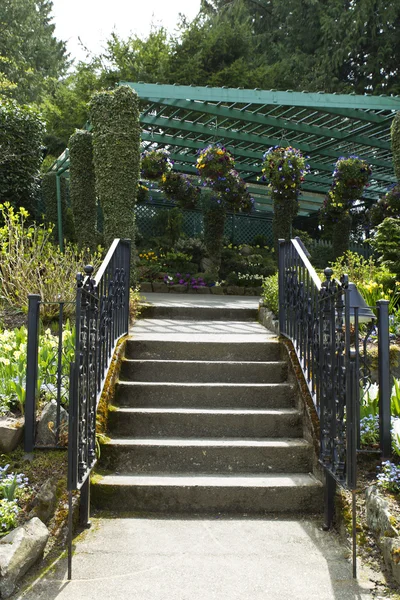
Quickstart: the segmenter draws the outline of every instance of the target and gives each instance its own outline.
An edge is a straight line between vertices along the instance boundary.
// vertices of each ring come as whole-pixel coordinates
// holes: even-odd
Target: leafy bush
[[[88,248],[93,251],[96,247],[96,231],[97,213],[95,183],[95,176],[93,160],[93,154],[92,135],[89,131],[77,130],[69,139],[70,167],[70,195],[76,235],[79,248]]]
[[[3,99],[0,99],[0,192],[3,203],[7,201],[15,207],[22,206],[29,211],[31,215],[35,215],[39,186],[39,171],[42,160],[42,149],[44,126],[39,113],[32,107],[18,105],[15,101]]]
[[[135,195],[139,181],[140,153],[139,101],[136,92],[126,86],[121,86],[110,92],[102,92],[94,95],[90,104],[90,116],[93,127],[93,152],[96,182],[96,190],[104,216],[104,237],[107,247],[111,244],[114,238],[132,239],[132,270],[134,266],[134,208],[136,199]]]
[[[262,285],[263,291],[262,295],[263,303],[266,307],[270,309],[275,315],[279,315],[279,295],[278,272],[274,275],[270,276],[265,279]]]
[[[0,299],[26,312],[28,305],[28,294],[39,294],[44,302],[56,302],[61,299],[66,302],[74,302],[76,291],[76,274],[81,271],[87,258],[96,270],[102,261],[99,253],[94,254],[90,257],[84,256],[82,252],[78,252],[75,246],[67,243],[63,253],[52,243],[53,233],[52,227],[47,228],[43,225],[29,224],[27,220],[29,216],[28,212],[22,207],[17,211],[7,203],[0,205],[0,216],[4,223],[0,230]],[[43,318],[50,319],[58,313],[58,306],[44,305]],[[66,304],[65,309],[65,315],[71,314],[74,310],[74,306]]]
[[[373,248],[380,256],[378,260],[381,264],[395,274],[397,278],[400,278],[400,224],[399,220],[391,217],[388,217],[377,227],[375,235],[371,240],[371,245]]]
[[[156,212],[158,213],[154,216],[153,225],[155,235],[164,236],[167,245],[172,248],[177,242],[182,232],[183,218],[182,211],[178,208],[171,209],[167,209]]]
[[[192,261],[199,265],[201,261],[206,255],[206,248],[203,241],[198,238],[180,238],[175,245],[175,250],[192,256]]]

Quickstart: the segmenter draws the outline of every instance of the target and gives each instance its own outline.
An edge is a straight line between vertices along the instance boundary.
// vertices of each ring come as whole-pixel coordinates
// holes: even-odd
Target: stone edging
[[[366,503],[366,517],[368,526],[375,538],[378,546],[381,551],[385,562],[396,582],[400,584],[400,536],[399,525],[396,519],[390,512],[388,503],[380,493],[378,487],[374,485],[367,488],[365,493]]]

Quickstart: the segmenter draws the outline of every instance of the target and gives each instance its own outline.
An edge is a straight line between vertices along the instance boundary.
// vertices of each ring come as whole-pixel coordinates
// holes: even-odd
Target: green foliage
[[[280,147],[276,146],[270,148],[263,156],[262,176],[263,180],[267,180],[271,188],[271,194],[274,206],[273,226],[275,250],[278,248],[278,239],[290,239],[292,232],[292,223],[294,218],[297,214],[299,205],[298,200],[300,192],[300,186],[309,170],[309,166],[306,163],[306,159],[299,150],[291,147]]]
[[[0,499],[0,537],[6,535],[13,529],[17,527],[18,523],[18,516],[21,509],[20,509],[16,500],[10,501],[6,499]]]
[[[115,238],[132,239],[132,254],[134,250],[134,217],[135,195],[139,179],[140,151],[140,140],[139,107],[137,94],[128,87],[122,86],[111,92],[102,92],[93,96],[90,106],[91,121],[93,126],[93,146],[97,193],[104,215],[104,235],[105,243],[108,247]]]
[[[400,224],[399,220],[391,217],[388,217],[377,227],[375,235],[371,240],[371,245],[376,252],[380,255],[378,261],[385,267],[395,274],[398,279],[400,278]]]
[[[180,238],[175,245],[175,250],[188,254],[192,256],[192,260],[199,265],[201,261],[206,255],[206,248],[204,243],[201,239],[197,238]]]
[[[400,110],[395,115],[391,125],[391,142],[393,157],[394,169],[397,180],[400,182]]]
[[[140,204],[144,203],[148,200],[149,196],[149,188],[143,184],[139,182],[138,184],[136,198],[137,196],[137,203]]]
[[[263,304],[272,311],[275,315],[279,315],[279,292],[278,273],[270,276],[265,279],[262,285],[263,290],[262,294]]]
[[[207,189],[202,196],[203,219],[204,223],[204,241],[207,251],[208,257],[212,263],[212,267],[208,270],[217,276],[220,267],[223,242],[224,229],[226,217],[226,211],[221,196],[214,193]]]
[[[400,184],[396,184],[391,187],[383,197],[369,209],[368,215],[371,226],[375,228],[387,217],[400,218]]]
[[[155,235],[161,236],[165,239],[166,243],[169,247],[173,247],[178,240],[182,232],[183,214],[179,208],[175,208],[171,209],[160,210],[155,216],[153,222],[154,231]]]
[[[53,170],[41,176],[41,194],[43,203],[44,215],[44,220],[47,225],[53,227],[54,241],[59,244],[58,223],[57,191],[56,182],[56,174]],[[67,206],[66,197],[66,189],[67,185],[65,177],[60,177],[61,205],[63,238],[71,242],[75,242],[76,238],[73,217],[71,209]]]
[[[78,130],[69,138],[70,170],[70,195],[76,235],[79,248],[91,249],[93,251],[96,247],[96,229],[97,213],[93,157],[92,134],[87,131]]]
[[[359,254],[348,250],[344,254],[334,261],[330,263],[330,266],[333,270],[334,277],[339,280],[345,274],[349,275],[349,280],[358,286],[358,285],[372,281],[376,281],[382,271],[382,267],[376,264],[373,258],[366,259]]]
[[[23,103],[39,101],[49,87],[51,81],[63,74],[67,66],[67,56],[65,43],[57,40],[54,35],[55,26],[51,21],[51,12],[53,4],[50,0],[2,0],[0,7],[0,22],[1,26],[0,45],[0,94],[8,95]]]
[[[76,247],[70,244],[66,244],[63,254],[53,243],[53,230],[42,225],[28,223],[29,214],[22,208],[16,211],[8,204],[0,205],[0,219],[4,222],[4,226],[0,228],[0,299],[23,311],[27,311],[28,294],[39,294],[44,302],[57,302],[60,298],[66,302],[71,302],[75,299],[76,289],[76,274],[81,271],[84,265],[88,262],[93,265],[96,271],[101,262],[100,254],[86,255],[77,251]],[[43,304],[43,318],[52,319],[58,312],[58,306]],[[71,304],[65,304],[65,316],[75,309]]]
[[[355,156],[351,156],[347,158],[341,157],[336,163],[331,188],[326,197],[321,212],[321,221],[324,226],[325,234],[330,235],[332,239],[333,251],[336,258],[340,256],[349,248],[352,220],[350,210],[356,200],[361,198],[364,188],[367,184],[372,171],[367,162]]]
[[[23,415],[24,410],[27,342],[27,328],[25,326],[12,330],[0,331],[0,414],[18,408]],[[54,397],[54,392],[57,388],[58,354],[58,335],[52,333],[50,329],[40,332],[38,350],[38,391],[45,399],[49,394],[49,398]],[[68,387],[64,387],[65,383],[69,381],[69,374],[70,362],[74,360],[75,346],[75,332],[68,320],[63,327],[62,337],[63,341],[63,349],[61,366],[64,384],[61,390],[61,400],[64,406],[68,404]]]
[[[14,101],[2,99],[0,95],[0,202],[9,201],[14,207],[23,206],[34,215],[38,197],[39,183],[39,170],[42,159],[43,123],[37,110],[27,106],[20,106]]]

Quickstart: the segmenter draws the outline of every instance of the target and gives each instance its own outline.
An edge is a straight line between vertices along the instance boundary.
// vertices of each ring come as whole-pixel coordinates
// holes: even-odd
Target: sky
[[[53,0],[53,22],[56,27],[55,34],[57,38],[67,42],[67,47],[72,59],[85,60],[86,53],[79,43],[79,37],[88,50],[95,54],[101,51],[107,39],[114,29],[121,37],[125,38],[132,34],[143,36],[148,35],[152,23],[163,26],[172,33],[178,21],[178,16],[181,12],[191,21],[196,15],[200,7],[200,0]]]

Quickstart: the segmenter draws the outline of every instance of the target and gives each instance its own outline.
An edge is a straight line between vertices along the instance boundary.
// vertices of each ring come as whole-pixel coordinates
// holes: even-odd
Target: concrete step
[[[142,474],[147,473],[210,473],[214,474],[223,473],[227,474],[232,473],[261,474],[278,473],[290,471],[307,472],[311,469],[312,446],[302,438],[258,439],[135,439],[112,438],[110,442],[101,446],[101,467],[107,471]]]
[[[180,305],[143,305],[141,308],[140,318],[149,319],[191,320],[195,321],[200,320],[229,321],[255,321],[258,317],[258,307],[253,308],[228,306],[202,305],[198,306],[184,303],[184,299]]]
[[[243,343],[239,341],[227,344],[224,340],[217,342],[198,342],[192,336],[192,341],[164,341],[127,339],[125,356],[129,359],[149,359],[164,360],[225,361],[278,361],[280,357],[280,345],[277,340],[273,340]]]
[[[180,513],[194,513],[213,514],[220,512],[227,514],[242,514],[301,513],[320,512],[323,505],[322,498],[322,485],[311,474],[290,474],[234,476],[190,475],[173,476],[147,475],[109,475],[91,485],[92,504],[99,509],[116,511],[144,511],[148,513],[175,514]]]
[[[300,413],[295,409],[265,409],[167,408],[120,408],[109,413],[109,428],[113,435],[120,437],[204,437],[238,437],[296,437],[301,436],[302,432]]]
[[[295,390],[294,385],[287,383],[267,383],[263,384],[253,383],[203,383],[143,382],[133,382],[121,381],[117,384],[115,401],[118,405],[126,407],[184,407],[205,408],[209,407],[234,408],[288,408],[294,406]]]
[[[123,359],[121,367],[120,379],[133,381],[200,382],[254,383],[280,383],[286,380],[287,374],[287,363],[283,361],[267,362],[250,362],[214,361],[210,362],[202,361],[147,360]]]

